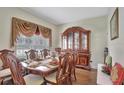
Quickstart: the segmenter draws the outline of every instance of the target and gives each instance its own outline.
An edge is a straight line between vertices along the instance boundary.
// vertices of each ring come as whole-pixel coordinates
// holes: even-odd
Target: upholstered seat
[[[1,70],[0,71],[0,77],[4,77],[11,76],[11,72],[9,68]]]
[[[25,81],[26,85],[39,85],[43,83],[43,78],[40,76],[38,75],[31,74],[27,75],[23,77]]]
[[[58,73],[54,72],[56,73],[53,73],[49,75],[46,77],[45,78],[50,81],[56,83],[57,83],[56,80],[56,74]]]
[[[14,51],[9,50],[5,49],[3,50],[1,50],[0,53],[0,67],[1,65],[0,69],[1,67],[0,72],[0,77],[4,78],[3,79],[3,83],[6,81],[10,80],[11,78],[12,80],[11,76],[11,72],[9,68],[8,63],[6,58],[6,54],[10,52],[13,53]]]
[[[0,70],[4,69],[3,68],[3,63],[0,57]]]

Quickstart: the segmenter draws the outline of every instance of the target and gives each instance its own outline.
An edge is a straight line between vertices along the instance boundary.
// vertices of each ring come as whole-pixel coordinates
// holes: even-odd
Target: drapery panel
[[[39,35],[41,35],[45,38],[49,38],[49,45],[51,46],[52,43],[50,42],[52,42],[51,37],[52,39],[51,34],[52,36],[51,29],[48,28],[43,26],[32,23],[24,20],[13,17],[12,20],[12,33],[11,37],[12,35],[11,42],[11,47],[13,47],[16,42],[17,39],[20,35],[20,33],[27,37],[30,37],[34,35],[34,34]]]

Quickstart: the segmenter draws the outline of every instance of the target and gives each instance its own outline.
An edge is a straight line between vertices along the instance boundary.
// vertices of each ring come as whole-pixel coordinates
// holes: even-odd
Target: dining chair
[[[66,53],[71,53],[73,55],[72,68],[71,73],[71,77],[72,81],[74,77],[75,82],[77,80],[76,73],[76,63],[78,59],[78,55],[77,51],[67,50]]]
[[[43,58],[46,58],[50,56],[50,50],[48,49],[44,49],[40,51]]]
[[[28,51],[25,51],[28,61],[29,59],[33,60],[38,58],[38,51],[32,49]]]
[[[78,59],[78,53],[77,52],[73,52],[73,56],[72,67],[72,74],[71,74],[73,78],[74,76],[74,80],[77,80],[76,73],[76,63]]]
[[[15,52],[10,50],[4,49],[2,50],[0,50],[0,58],[2,61],[2,69],[8,68],[8,65],[6,61],[7,61],[6,58],[6,53],[10,52],[14,53]]]
[[[55,50],[58,54],[59,56],[61,53],[61,48],[55,48]]]
[[[49,75],[46,77],[45,76],[45,80],[48,84],[61,85],[65,85],[72,84],[71,77],[71,71],[72,67],[73,55],[72,55],[68,53],[67,52],[64,56],[60,56],[59,59],[60,63],[59,61],[59,66],[57,72],[54,73]]]
[[[13,53],[8,53],[7,56],[7,58],[9,65],[12,75],[12,78],[15,85],[26,85],[24,84],[29,85],[38,85],[43,83],[43,79],[42,76],[33,74],[30,74],[23,76],[21,72],[22,68],[21,62],[20,62],[18,58],[15,58],[17,57],[12,54]]]
[[[3,80],[3,84],[8,81],[12,79],[11,77],[11,73],[10,69],[8,65],[7,58],[6,57],[8,52],[14,53],[14,51],[9,50],[5,49],[3,50],[1,50],[0,53],[0,59],[2,63],[2,66],[0,72],[0,76]]]
[[[3,84],[3,78],[0,77],[0,85]]]

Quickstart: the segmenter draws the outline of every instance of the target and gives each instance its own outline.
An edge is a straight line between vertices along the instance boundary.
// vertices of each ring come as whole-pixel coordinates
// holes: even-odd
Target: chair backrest
[[[67,53],[63,56],[60,56],[59,58],[60,62],[59,63],[59,67],[57,73],[56,79],[58,84],[70,84],[69,77],[70,79],[72,67],[73,55],[69,53]]]
[[[3,82],[3,78],[0,77],[0,86]]]
[[[42,57],[46,58],[46,56],[50,56],[50,50],[48,49],[43,49],[41,52],[40,50]]]
[[[15,85],[24,85],[25,83],[24,79],[22,75],[22,66],[19,60],[20,59],[15,58],[17,57],[15,56],[11,53],[7,53],[7,58],[8,62],[11,72],[13,81]]]
[[[38,51],[32,49],[28,51],[25,51],[27,58],[27,59],[31,59],[31,60],[39,58],[38,57]]]
[[[73,60],[72,64],[73,62],[73,66],[74,68],[78,59],[78,52],[73,52]]]
[[[2,66],[3,68],[4,69],[9,67],[7,61],[6,56],[8,52],[14,53],[14,51],[9,50],[5,49],[3,50],[1,50],[0,53],[0,58],[3,64]]]
[[[59,54],[61,54],[61,48],[55,48],[55,51]]]

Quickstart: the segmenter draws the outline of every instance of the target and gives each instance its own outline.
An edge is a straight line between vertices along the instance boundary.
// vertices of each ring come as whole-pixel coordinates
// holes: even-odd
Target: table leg
[[[40,85],[47,85],[47,83],[45,77],[43,77],[44,82]]]

